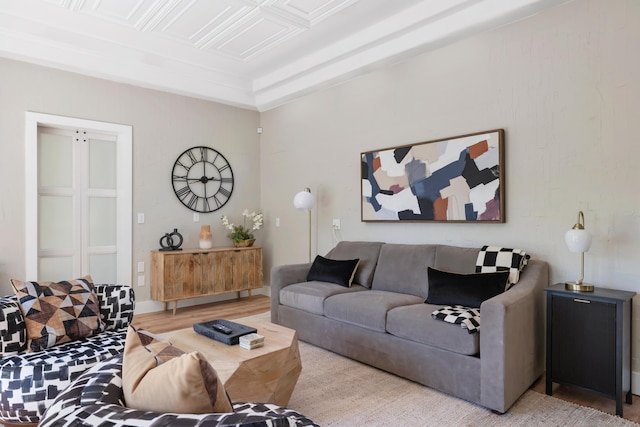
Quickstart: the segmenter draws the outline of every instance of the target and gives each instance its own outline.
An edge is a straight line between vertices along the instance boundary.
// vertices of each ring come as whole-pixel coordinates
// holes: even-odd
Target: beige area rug
[[[634,423],[591,408],[584,407],[532,391],[527,391],[510,409],[506,414],[498,415],[484,408],[341,356],[300,341],[300,350],[303,369],[288,407],[302,413],[322,426],[482,426],[490,427],[509,426],[639,426]],[[269,313],[234,320],[240,323],[245,319],[269,320]]]

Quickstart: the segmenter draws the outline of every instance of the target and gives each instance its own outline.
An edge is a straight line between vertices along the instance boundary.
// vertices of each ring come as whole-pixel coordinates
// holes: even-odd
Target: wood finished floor
[[[198,322],[220,318],[231,320],[237,318],[262,313],[270,309],[270,298],[263,295],[255,295],[250,298],[246,297],[238,299],[182,308],[178,308],[176,315],[172,315],[172,311],[148,313],[134,316],[133,324],[137,327],[149,330],[156,333],[162,333],[179,329],[187,328]],[[592,393],[564,385],[554,384],[553,393],[554,397],[580,405],[594,408],[606,413],[615,414],[615,401]],[[633,404],[623,404],[623,414],[625,419],[640,423],[640,397],[633,395]],[[544,375],[532,385],[531,390],[545,394],[545,379]]]

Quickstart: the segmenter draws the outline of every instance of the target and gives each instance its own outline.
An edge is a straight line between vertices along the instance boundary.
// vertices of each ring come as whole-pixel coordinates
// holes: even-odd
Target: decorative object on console
[[[181,246],[183,242],[183,236],[178,232],[177,228],[174,228],[173,232],[169,233],[165,233],[161,238],[159,242],[161,247],[160,251],[176,251],[181,250]]]
[[[227,234],[227,237],[233,241],[235,247],[251,247],[255,241],[254,231],[259,230],[262,226],[264,217],[262,213],[250,212],[246,210],[242,213],[243,219],[243,225],[236,225],[230,222],[225,214],[221,219],[223,226],[231,232]],[[249,227],[247,224],[249,222]]]
[[[175,195],[184,206],[196,212],[206,213],[216,211],[226,204],[230,198],[234,185],[233,172],[229,163],[223,155],[214,149],[202,145],[185,150],[177,159],[172,170],[172,183]]]
[[[306,188],[302,191],[297,193],[294,197],[293,203],[295,208],[299,210],[308,212],[308,259],[311,263],[311,247],[312,243],[311,228],[311,211],[315,204],[314,198],[311,192],[310,188]]]
[[[199,236],[199,247],[202,249],[208,249],[213,247],[212,233],[211,232],[210,225],[203,225],[202,224],[201,229]]]
[[[592,239],[591,235],[584,227],[585,224],[583,211],[579,211],[576,224],[565,235],[565,242],[570,252],[576,253],[578,251],[581,255],[581,276],[577,281],[565,283],[565,288],[569,290],[586,292],[590,292],[594,291],[594,285],[583,283],[584,277],[584,253],[588,251],[591,245]]]
[[[472,134],[361,153],[361,221],[431,221],[454,222],[505,222],[504,179],[504,130],[499,129]]]

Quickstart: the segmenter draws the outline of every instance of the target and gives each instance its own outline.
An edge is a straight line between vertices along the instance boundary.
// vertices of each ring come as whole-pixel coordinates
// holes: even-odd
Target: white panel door
[[[27,128],[27,170],[37,171],[27,181],[27,277],[31,280],[64,280],[90,274],[96,283],[131,283],[131,127],[97,122],[28,113]]]

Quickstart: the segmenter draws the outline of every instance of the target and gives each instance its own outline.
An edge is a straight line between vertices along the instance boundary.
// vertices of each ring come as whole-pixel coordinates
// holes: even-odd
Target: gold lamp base
[[[570,282],[566,282],[565,285],[565,289],[567,290],[583,292],[593,292],[594,290],[594,285],[582,283]]]

